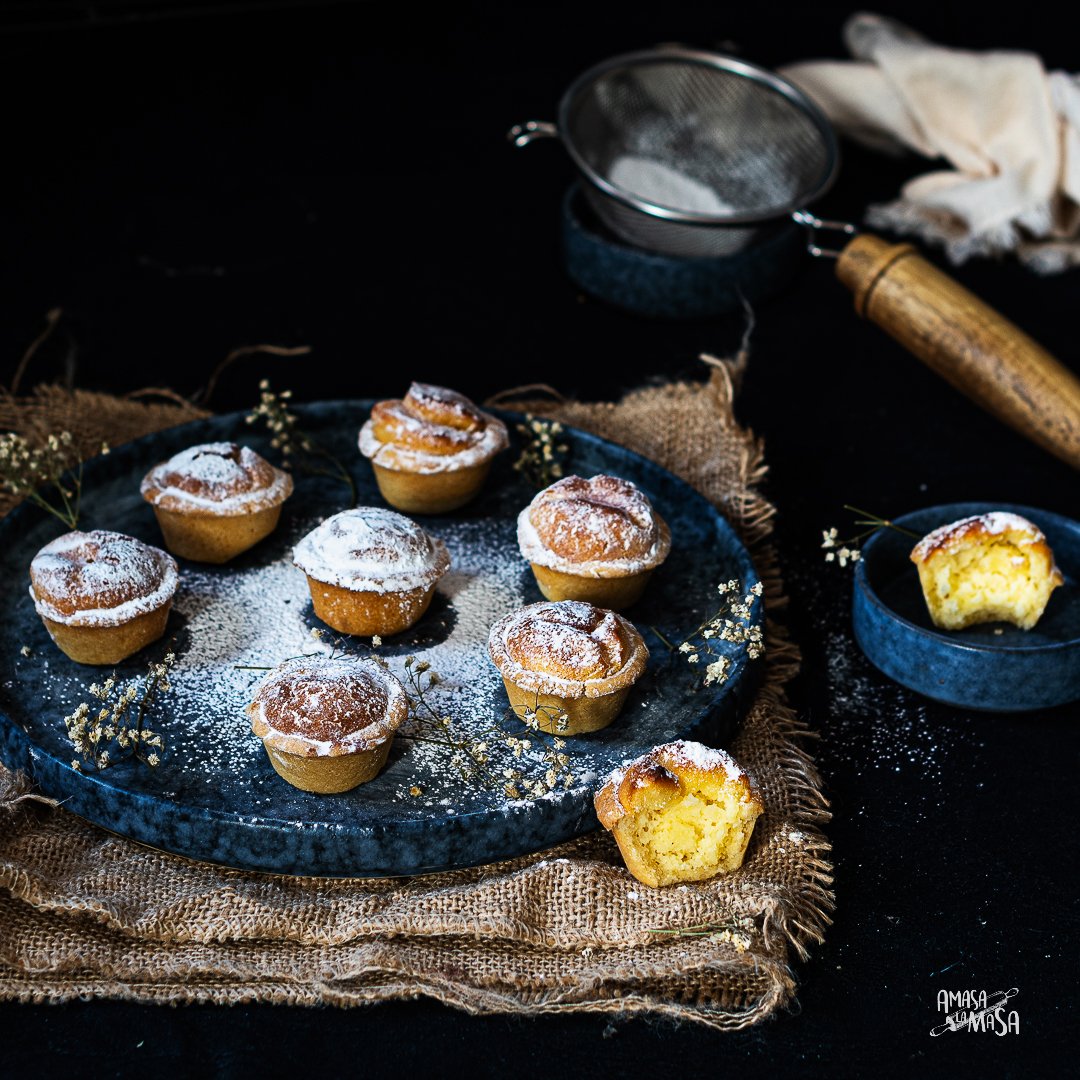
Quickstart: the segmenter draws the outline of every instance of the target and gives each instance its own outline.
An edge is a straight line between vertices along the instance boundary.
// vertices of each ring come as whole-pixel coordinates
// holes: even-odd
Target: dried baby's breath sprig
[[[357,504],[357,491],[351,475],[340,460],[299,427],[298,417],[291,409],[292,390],[274,392],[268,380],[264,379],[259,382],[260,401],[245,419],[249,426],[262,420],[271,436],[271,446],[280,451],[286,464],[310,475],[325,476],[339,480],[349,488],[351,500],[350,507]]]
[[[0,434],[0,486],[17,496],[21,496],[55,517],[70,529],[75,529],[78,523],[82,489],[83,465],[79,458],[71,432],[64,431],[59,434],[50,434],[42,445],[32,446],[23,436],[13,433]],[[103,442],[100,453],[107,454],[110,448]]]
[[[854,563],[861,560],[861,552],[858,546],[880,528],[889,528],[917,540],[919,535],[888,520],[856,507],[845,504],[843,508],[857,516],[853,524],[862,530],[847,539],[840,538],[836,526],[822,531],[821,548],[825,550],[825,561],[830,563],[835,562],[843,569],[849,562]]]
[[[450,764],[466,782],[501,790],[510,799],[533,800],[560,788],[568,789],[573,782],[566,740],[539,728],[539,718],[546,715],[555,726],[567,720],[565,714],[537,702],[536,707],[523,710],[523,715],[508,707],[500,722],[493,723],[478,733],[466,732],[429,697],[429,691],[443,681],[426,661],[410,656],[405,659],[406,685],[415,732],[398,735],[405,739],[442,746],[448,751]],[[524,766],[524,756],[532,750],[535,742],[540,746],[539,775],[533,775]],[[512,716],[519,718],[527,730],[506,728]]]
[[[654,631],[668,647],[683,655],[690,665],[700,665],[704,672],[703,681],[706,686],[726,681],[731,675],[732,659],[717,647],[722,642],[731,645],[744,645],[749,659],[757,659],[764,653],[765,645],[763,627],[753,619],[753,604],[763,593],[763,585],[758,581],[743,594],[740,580],[733,579],[716,586],[722,599],[719,608],[681,643],[674,647],[654,626]]]
[[[141,685],[133,681],[121,687],[114,673],[102,683],[91,683],[89,692],[99,704],[80,703],[64,720],[68,736],[78,755],[70,764],[77,772],[89,768],[100,771],[132,756],[150,767],[156,767],[164,750],[164,741],[161,735],[144,726],[147,716],[158,697],[170,690],[169,672],[177,659],[171,647],[162,659],[149,664],[148,672]]]
[[[648,928],[646,932],[660,936],[683,938],[704,938],[714,942],[731,944],[737,952],[744,952],[751,947],[753,940],[752,935],[754,928],[753,920],[742,916],[725,923],[703,923],[685,927],[669,928]]]
[[[497,778],[490,766],[490,745],[483,737],[474,737],[461,732],[450,716],[438,709],[428,697],[428,692],[440,683],[440,677],[427,661],[418,661],[413,655],[405,659],[406,687],[412,717],[417,726],[417,732],[400,736],[416,741],[436,744],[448,749],[450,765],[468,782],[479,782],[488,787],[497,784]],[[377,657],[376,661],[388,667],[385,661]]]
[[[523,449],[514,467],[531,484],[538,489],[545,488],[565,475],[563,467],[569,450],[568,444],[557,441],[565,430],[558,421],[546,420],[526,413],[525,422],[516,426],[523,439]]]
[[[567,791],[576,779],[570,768],[572,759],[566,751],[567,743],[563,736],[569,724],[569,717],[563,709],[540,703],[538,691],[531,705],[519,710],[512,705],[506,710],[506,717],[515,716],[528,730],[530,737],[523,738],[504,731],[503,740],[517,758],[530,749],[533,737],[543,744],[541,758],[544,769],[542,777],[529,780],[523,777],[513,778],[507,786],[507,794],[511,797],[537,798],[561,787]],[[509,787],[519,788],[519,794],[511,795]],[[542,719],[546,722],[541,726]]]

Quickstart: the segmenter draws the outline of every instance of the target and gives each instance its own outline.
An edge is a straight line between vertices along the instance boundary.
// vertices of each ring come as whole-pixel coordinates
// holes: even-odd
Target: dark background
[[[0,84],[4,161],[0,174],[0,383],[7,384],[50,308],[63,309],[57,331],[30,362],[21,386],[50,377],[120,393],[151,385],[196,394],[228,351],[245,344],[311,345],[309,359],[242,359],[228,369],[209,404],[220,411],[249,405],[264,374],[302,399],[400,394],[412,376],[452,385],[479,399],[504,386],[541,380],[583,397],[611,397],[647,378],[698,375],[698,352],[731,353],[743,332],[741,317],[677,324],[635,318],[582,297],[560,268],[557,207],[572,170],[555,143],[512,152],[503,133],[521,119],[550,119],[566,83],[601,57],[667,40],[728,49],[767,65],[841,53],[846,4],[442,5],[295,3],[144,3],[0,3]],[[750,1032],[724,1035],[641,1020],[471,1018],[426,1001],[355,1010],[148,1008],[108,1002],[0,1007],[0,1073],[274,1075],[300,1068],[334,1074],[619,1074],[634,1070],[754,1075],[1057,1075],[1075,1038],[1077,708],[1024,716],[985,716],[936,706],[886,681],[863,660],[849,634],[850,575],[821,561],[820,530],[848,524],[844,502],[888,515],[959,499],[1024,503],[1076,516],[1077,475],[977,411],[855,314],[827,264],[808,260],[786,292],[760,305],[739,413],[766,441],[793,627],[806,661],[792,695],[821,737],[815,748],[834,807],[837,915],[824,945],[799,969],[799,1006]],[[942,44],[1036,49],[1050,66],[1080,71],[1080,12],[1018,5],[991,18],[982,4],[883,5]],[[960,267],[956,275],[1075,368],[1079,272],[1040,280],[1008,260]],[[817,210],[854,220],[928,163],[845,148],[841,179]],[[938,989],[991,991],[1017,986],[1020,1036],[955,1033],[931,1040]]]

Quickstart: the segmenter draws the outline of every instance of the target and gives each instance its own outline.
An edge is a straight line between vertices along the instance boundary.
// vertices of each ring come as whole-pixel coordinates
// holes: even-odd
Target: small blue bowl
[[[598,299],[635,314],[668,319],[703,319],[738,311],[781,290],[804,262],[806,239],[804,232],[790,221],[768,230],[744,250],[726,256],[689,258],[658,254],[633,247],[616,238],[592,216],[577,182],[567,191],[562,204],[562,248],[567,275],[583,290]]]
[[[1041,619],[1030,632],[1005,623],[986,623],[960,631],[940,631],[930,620],[916,570],[909,558],[915,540],[888,527],[880,530],[866,543],[855,569],[853,612],[855,637],[867,658],[886,675],[907,687],[943,703],[972,710],[1014,712],[1044,709],[1080,699],[1080,523],[1055,514],[1022,506],[974,503],[957,503],[920,510],[895,520],[895,524],[922,536],[940,526],[970,516],[997,510],[1011,511],[1031,520],[1044,532],[1066,583],[1055,590]]]

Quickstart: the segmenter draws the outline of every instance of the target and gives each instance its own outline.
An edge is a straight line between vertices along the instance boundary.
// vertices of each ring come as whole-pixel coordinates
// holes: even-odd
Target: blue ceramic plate
[[[985,711],[1027,711],[1047,708],[1080,698],[1080,523],[1034,508],[1001,504],[961,503],[924,509],[897,519],[895,523],[921,536],[952,521],[994,510],[1014,511],[1043,529],[1066,583],[1055,590],[1041,619],[1030,632],[1005,623],[988,623],[953,632],[936,629],[929,618],[916,570],[908,557],[915,541],[891,529],[880,529],[863,547],[861,561],[856,564],[853,609],[855,637],[866,655],[886,675],[907,687],[946,704]]]
[[[276,534],[223,568],[181,562],[181,582],[165,639],[116,667],[121,685],[140,679],[173,638],[178,659],[169,691],[147,724],[168,742],[157,769],[126,760],[97,774],[74,772],[63,720],[108,672],[71,663],[50,641],[28,595],[28,565],[38,549],[62,530],[53,520],[24,505],[0,524],[0,588],[6,624],[0,648],[0,756],[9,766],[30,768],[42,790],[85,818],[144,843],[196,858],[242,868],[321,876],[392,876],[451,869],[524,854],[596,828],[592,791],[606,772],[654,744],[696,732],[715,742],[728,737],[740,708],[752,695],[757,667],[732,645],[733,674],[720,686],[703,687],[702,671],[665,647],[654,627],[671,643],[689,636],[717,607],[716,583],[736,577],[749,584],[757,578],[746,550],[717,511],[685,483],[636,454],[585,433],[570,432],[570,468],[587,476],[602,471],[622,475],[644,488],[673,530],[673,551],[630,616],[643,632],[651,651],[649,666],[617,722],[604,731],[567,740],[571,785],[530,801],[461,777],[444,746],[399,733],[383,774],[345,795],[321,796],[295,790],[274,773],[242,710],[264,671],[289,656],[331,648],[309,634],[321,625],[313,615],[304,575],[290,564],[291,546],[318,521],[347,505],[341,483],[300,474]],[[425,617],[407,633],[387,641],[379,650],[400,677],[408,654],[429,662],[444,680],[430,695],[433,706],[476,739],[499,723],[526,735],[506,714],[505,692],[485,650],[489,625],[508,610],[542,598],[516,546],[516,516],[533,494],[512,467],[520,447],[499,457],[482,497],[456,514],[421,519],[426,528],[445,539],[454,561]],[[139,440],[89,464],[85,472],[83,527],[116,529],[160,545],[153,513],[139,496],[139,480],[152,465],[185,447],[210,440],[234,439],[272,456],[263,439],[236,414],[190,424]],[[352,467],[362,503],[382,504],[369,467],[356,450],[356,435],[371,402],[345,402],[301,407],[302,425]],[[526,780],[542,778],[548,768],[540,738],[517,760],[495,732],[490,737],[493,770],[520,768]],[[368,654],[371,642],[348,638],[344,650]]]

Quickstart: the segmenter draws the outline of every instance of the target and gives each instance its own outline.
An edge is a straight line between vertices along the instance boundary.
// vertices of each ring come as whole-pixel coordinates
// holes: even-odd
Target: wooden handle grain
[[[995,416],[1074,467],[1080,470],[1080,379],[1020,329],[919,255],[910,244],[893,245],[873,235],[859,235],[848,244],[837,262],[837,276],[853,292],[858,313],[872,320],[950,383]]]

